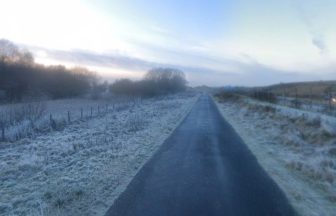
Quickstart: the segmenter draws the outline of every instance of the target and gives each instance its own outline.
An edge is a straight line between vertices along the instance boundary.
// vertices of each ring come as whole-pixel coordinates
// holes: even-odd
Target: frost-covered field
[[[189,111],[198,97],[194,94],[181,94],[174,96],[169,96],[161,98],[141,100],[136,103],[126,105],[104,115],[82,121],[77,121],[69,125],[60,131],[51,131],[44,135],[22,139],[13,143],[0,143],[0,215],[103,215],[113,201],[123,190],[142,165],[146,162]]]
[[[336,209],[336,119],[332,117],[269,104],[246,99],[220,99],[217,103],[223,115],[241,136],[257,158],[259,162],[285,192],[293,205],[302,215],[335,215]]]

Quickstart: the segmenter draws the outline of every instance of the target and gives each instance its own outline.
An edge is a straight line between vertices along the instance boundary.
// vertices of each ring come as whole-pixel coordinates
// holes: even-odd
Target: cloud
[[[69,51],[57,50],[35,47],[29,47],[29,50],[31,50],[36,58],[46,58],[55,60],[59,62],[67,62],[72,63],[78,65],[85,65],[107,67],[111,67],[122,68],[132,70],[146,70],[157,65],[156,63],[143,60],[136,58],[121,55],[117,54],[102,54],[84,50],[73,50]],[[43,56],[39,55],[43,52]]]
[[[298,13],[298,15],[302,22],[304,23],[308,30],[312,38],[311,40],[312,44],[313,45],[319,50],[321,55],[323,56],[328,54],[328,50],[329,50],[328,46],[324,38],[324,34],[320,27],[320,25],[316,25],[314,21],[315,20],[317,16],[316,12],[314,14],[314,10],[311,9],[316,9],[316,5],[310,4],[309,5],[310,1],[297,0],[293,0],[294,4],[294,6],[296,9]]]
[[[320,50],[320,54],[323,55],[327,55],[328,53],[328,48],[323,37],[321,36],[319,36],[315,35],[312,39],[312,44]]]
[[[299,73],[296,71],[286,71],[274,68],[259,62],[250,56],[242,54],[249,60],[245,60],[223,59],[224,64],[229,64],[237,70],[225,69],[217,69],[205,66],[192,66],[188,64],[168,64],[149,61],[142,59],[125,56],[118,54],[101,54],[93,52],[81,50],[67,51],[50,50],[35,47],[30,49],[37,55],[41,53],[48,58],[56,60],[59,62],[70,62],[75,65],[88,66],[94,66],[97,68],[104,68],[108,70],[108,73],[101,73],[104,78],[109,77],[113,80],[119,77],[141,77],[143,73],[154,67],[170,67],[177,68],[185,72],[187,76],[190,85],[194,86],[206,84],[212,86],[236,85],[253,86],[257,86],[268,85],[283,82],[304,81],[308,81],[328,79],[336,79],[336,74],[332,72],[335,65],[329,65],[328,67],[304,73]],[[116,69],[120,69],[121,73],[113,74]],[[218,59],[209,59],[209,61],[215,61]],[[130,76],[132,74],[135,76]]]

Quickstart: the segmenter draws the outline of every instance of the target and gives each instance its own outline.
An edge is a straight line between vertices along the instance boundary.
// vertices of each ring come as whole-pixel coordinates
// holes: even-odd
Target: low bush
[[[272,103],[276,103],[277,101],[276,95],[270,92],[264,91],[257,91],[252,94],[252,97],[258,100],[267,102]]]
[[[137,114],[132,114],[134,115],[130,115],[126,122],[126,129],[127,127],[130,132],[135,132],[141,130],[145,127],[147,123],[143,116],[141,116]]]
[[[185,91],[187,87],[186,86],[187,82],[185,76],[183,72],[179,70],[171,68],[156,68],[151,70],[146,74],[142,80],[138,81],[134,81],[127,79],[121,79],[114,82],[110,87],[110,91],[115,95],[129,96],[136,97],[150,97],[162,95],[175,93]]]
[[[215,98],[216,97],[221,101],[219,102],[226,101],[236,101],[240,99],[241,97],[240,95],[230,92],[222,92],[215,94]]]
[[[291,99],[291,106],[297,108],[297,109],[301,108],[303,104],[302,101],[301,101],[297,99],[293,99],[292,101]]]
[[[264,106],[263,109],[264,112],[271,113],[275,113],[276,112],[276,108],[275,108],[271,106]]]

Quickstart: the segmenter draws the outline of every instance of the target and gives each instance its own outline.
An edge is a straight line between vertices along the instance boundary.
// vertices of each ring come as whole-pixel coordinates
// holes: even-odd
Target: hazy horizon
[[[235,85],[257,86],[288,82],[336,79],[335,67],[336,63],[336,27],[329,22],[336,19],[336,2],[331,0],[314,1],[294,0],[275,1],[259,0],[255,1],[241,0],[182,1],[174,0],[169,1],[139,0],[109,1],[105,0],[91,1],[85,0],[61,1],[32,0],[32,1],[5,0],[0,2],[0,39],[5,38],[33,52],[36,62],[44,64],[63,64],[69,66],[83,65],[110,80],[123,77],[137,79],[152,67],[175,67],[185,72],[191,86],[202,85],[216,86]]]

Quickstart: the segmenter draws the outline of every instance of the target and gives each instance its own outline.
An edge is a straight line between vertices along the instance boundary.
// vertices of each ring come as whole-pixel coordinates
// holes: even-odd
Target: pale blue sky
[[[100,0],[90,3],[91,7],[98,11],[101,11],[108,15],[115,16],[119,18],[133,22],[135,24],[155,25],[182,37],[185,36],[194,36],[200,39],[216,38],[218,35],[223,33],[222,31],[229,28],[232,9],[232,2],[228,0],[224,0],[220,1],[216,0],[210,0],[206,1],[202,0],[185,0],[181,1],[175,0],[164,1],[150,0],[129,0],[119,1],[120,3],[114,3],[117,1]]]
[[[336,79],[336,26],[332,20],[336,20],[336,1],[332,0],[176,0],[62,0],[55,1],[47,0],[22,1],[18,0],[0,0],[0,38],[6,38],[32,49],[38,62],[49,64],[63,63],[70,66],[81,64],[98,71],[103,75],[112,78],[124,76],[138,78],[148,69],[153,66],[173,66],[185,70],[191,85],[205,84],[212,85],[261,85],[289,81],[324,79]]]

